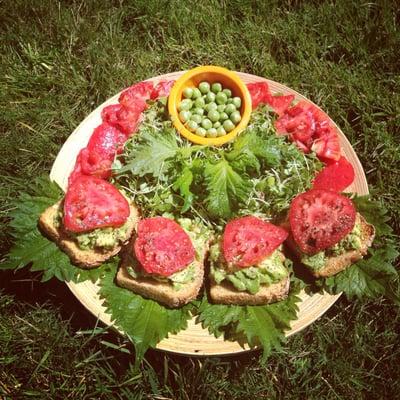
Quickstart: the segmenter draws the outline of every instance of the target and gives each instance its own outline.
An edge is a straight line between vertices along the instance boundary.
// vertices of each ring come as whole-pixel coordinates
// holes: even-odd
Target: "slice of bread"
[[[121,263],[116,276],[116,283],[122,287],[130,290],[144,297],[152,299],[157,301],[172,308],[176,308],[188,303],[196,298],[203,284],[204,268],[203,260],[199,261],[194,261],[195,269],[195,275],[194,280],[184,285],[183,289],[177,290],[174,289],[172,284],[168,282],[162,282],[150,277],[140,277],[134,278],[128,271],[128,267],[131,266],[130,257],[127,250],[122,257]]]
[[[44,211],[40,217],[38,224],[40,229],[43,234],[58,245],[58,247],[68,255],[72,263],[84,269],[91,269],[100,265],[120,251],[123,243],[128,241],[139,219],[139,214],[138,210],[134,205],[130,204],[130,215],[127,222],[129,224],[128,227],[125,240],[120,244],[109,250],[98,248],[88,250],[84,250],[79,247],[77,241],[73,238],[64,230],[62,226],[58,227],[55,222],[58,212],[62,210],[62,201],[60,201],[55,204]]]
[[[245,291],[238,291],[230,282],[224,281],[219,284],[212,282],[210,284],[210,296],[213,303],[218,304],[250,305],[263,305],[282,300],[286,298],[289,292],[290,280],[289,276],[280,281],[267,286],[262,285],[259,291],[255,294],[251,294]]]
[[[263,305],[281,300],[287,297],[289,291],[290,281],[289,275],[278,282],[268,285],[262,284],[259,291],[255,294],[252,294],[246,291],[238,291],[231,282],[225,280],[217,284],[210,273],[210,287],[209,291],[212,302],[216,304],[252,305]],[[222,253],[221,252],[219,260],[220,263],[225,263]],[[285,260],[285,256],[281,252],[280,257],[283,262]],[[235,267],[231,270],[234,271]],[[226,268],[230,268],[227,265]]]
[[[339,255],[328,257],[325,266],[317,271],[308,268],[311,273],[316,277],[327,277],[332,276],[342,271],[362,258],[366,255],[369,247],[371,246],[375,236],[375,229],[373,225],[369,224],[361,214],[357,213],[356,220],[361,226],[361,248],[356,250],[349,250]],[[288,245],[298,258],[301,259],[301,253],[298,247],[290,234],[287,243]]]

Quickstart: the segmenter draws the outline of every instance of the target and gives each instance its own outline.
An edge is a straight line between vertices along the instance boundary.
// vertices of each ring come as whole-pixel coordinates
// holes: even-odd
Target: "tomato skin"
[[[354,227],[356,216],[356,211],[352,202],[350,199],[332,191],[319,189],[312,189],[297,196],[291,203],[289,214],[289,221],[293,238],[302,252],[311,255],[333,246],[346,236]]]
[[[194,261],[195,251],[192,243],[188,235],[179,224],[170,219],[162,217],[155,217],[141,220],[138,225],[136,238],[133,247],[134,252],[138,261],[147,273],[163,276],[168,276],[183,269]]]
[[[280,227],[274,225],[259,218],[252,216],[247,216],[232,220],[226,225],[223,237],[223,251],[224,257],[227,262],[239,267],[243,268],[258,264],[271,254],[286,239],[288,235],[287,231]]]
[[[318,173],[313,182],[313,189],[318,189],[331,190],[337,192],[341,192],[354,182],[355,176],[354,168],[343,155],[339,160],[335,162],[331,162],[327,165]]]
[[[136,84],[123,91],[120,96],[118,100],[121,105],[128,109],[132,108],[133,109],[143,111],[148,107],[146,101],[150,99],[151,94],[154,88],[153,83],[144,81]]]
[[[252,101],[252,108],[253,110],[257,108],[259,104],[263,103],[270,104],[272,96],[267,82],[258,82],[254,83],[250,83],[246,85],[249,91]]]
[[[164,97],[168,96],[175,82],[175,80],[171,80],[167,81],[168,80],[163,80],[158,83],[154,88],[151,93],[150,98],[153,100],[158,99],[156,98]]]
[[[286,109],[282,115],[275,121],[275,127],[278,134],[288,134],[290,139],[297,144],[300,149],[307,153],[311,151],[315,152],[319,159],[325,162],[330,160],[337,161],[341,158],[341,150],[339,136],[336,127],[330,122],[329,117],[315,106],[305,101],[301,101],[294,106]]]
[[[93,176],[79,176],[70,184],[66,193],[64,200],[64,209],[63,224],[66,230],[77,233],[90,231],[94,229],[108,227],[119,227],[125,223],[130,214],[129,203],[116,187],[104,180]]]

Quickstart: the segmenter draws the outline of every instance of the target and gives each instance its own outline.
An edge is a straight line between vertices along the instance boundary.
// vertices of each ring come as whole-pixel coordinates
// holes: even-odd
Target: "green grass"
[[[2,2],[0,11],[1,53],[0,88],[0,177],[0,252],[5,255],[12,243],[6,223],[13,198],[37,175],[48,172],[62,143],[85,116],[99,104],[133,82],[161,74],[204,64],[214,64],[266,77],[284,83],[307,96],[329,113],[351,141],[365,169],[368,181],[378,198],[382,198],[390,211],[392,227],[400,233],[400,143],[398,134],[400,130],[400,14],[395,1],[364,2],[258,1],[201,1],[192,3],[181,1],[87,2],[13,1]],[[123,350],[133,351],[121,338],[111,333],[100,333],[93,337],[75,334],[77,329],[89,330],[96,322],[76,304],[73,310],[69,304],[71,296],[59,283],[37,284],[37,276],[23,271],[14,276],[9,273],[1,273],[1,285],[12,297],[1,295],[0,330],[0,396],[7,398],[183,398],[322,398],[327,399],[396,398],[400,392],[398,331],[400,327],[399,310],[385,301],[347,303],[342,299],[319,321],[289,340],[283,352],[269,358],[267,366],[260,366],[257,354],[225,359],[189,359],[152,351],[139,371],[133,371],[130,355],[107,344],[123,345]]]

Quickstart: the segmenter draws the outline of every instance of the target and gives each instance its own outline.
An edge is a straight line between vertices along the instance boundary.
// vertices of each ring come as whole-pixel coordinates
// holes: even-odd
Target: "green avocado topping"
[[[219,242],[210,247],[210,263],[211,261],[210,273],[215,282],[218,284],[225,280],[229,281],[238,291],[246,291],[252,294],[256,294],[260,289],[262,285],[268,286],[279,281],[288,276],[289,273],[286,267],[283,255],[280,249],[276,249],[273,253],[258,265],[240,269],[240,270],[234,272],[230,272],[225,269],[224,265],[221,261],[220,247]]]
[[[336,244],[329,248],[319,252],[313,255],[309,255],[303,254],[301,257],[301,262],[308,267],[315,271],[319,270],[325,266],[327,257],[336,256],[340,255],[350,250],[359,250],[362,245],[362,239],[361,224],[357,221],[352,231]]]

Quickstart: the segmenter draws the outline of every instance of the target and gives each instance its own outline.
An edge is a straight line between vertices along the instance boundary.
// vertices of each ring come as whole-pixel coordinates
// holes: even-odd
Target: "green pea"
[[[221,126],[217,128],[217,135],[218,137],[223,136],[227,133],[226,132],[224,128],[222,127],[224,126]]]
[[[214,123],[213,126],[213,127],[217,129],[218,128],[222,125],[220,121],[218,121]]]
[[[211,111],[212,110],[217,110],[217,106],[218,107],[216,103],[214,102],[210,102],[212,103],[209,103],[204,107],[207,112]]]
[[[232,104],[233,102],[233,98],[228,98],[227,100],[227,104]]]
[[[223,90],[222,92],[226,94],[227,98],[230,98],[232,95],[232,93],[230,89],[223,89]]]
[[[201,93],[199,89],[197,88],[193,88],[193,92],[192,97],[194,99],[201,97],[202,94]]]
[[[235,97],[231,100],[233,100],[233,103],[238,110],[241,106],[241,98],[239,97]]]
[[[226,132],[228,132],[232,131],[235,127],[234,123],[230,120],[228,119],[226,120],[225,120],[223,124],[223,128],[224,128]]]
[[[193,88],[188,87],[183,90],[183,95],[184,97],[189,99],[192,98],[193,94]]]
[[[225,107],[227,107],[223,104],[219,105],[218,105],[217,109],[218,113],[219,111],[220,113],[225,111]]]
[[[198,98],[197,97],[194,103],[195,107],[198,108],[203,108],[205,105],[205,100],[201,97]]]
[[[231,112],[230,119],[235,125],[239,123],[241,119],[241,116],[239,111],[234,111],[232,114]]]
[[[203,127],[198,127],[195,132],[198,136],[205,137],[206,135],[206,131],[207,133],[206,129],[202,128]]]
[[[222,122],[228,119],[229,117],[227,113],[223,112],[221,113],[220,114],[220,121]]]
[[[214,92],[216,95],[217,93],[222,91],[222,87],[221,83],[216,82],[212,84],[211,88],[212,92]]]
[[[195,114],[193,114],[190,118],[190,119],[198,124],[200,124],[202,120],[203,119],[201,115]]]
[[[189,120],[186,125],[189,130],[193,132],[198,128],[198,124],[195,121]]]
[[[179,112],[180,111],[185,110],[187,111],[191,109],[193,102],[189,99],[185,99],[181,101],[178,107]]]
[[[221,104],[225,104],[227,100],[227,97],[225,93],[221,92],[219,92],[216,96],[216,103],[220,105]]]
[[[182,123],[186,123],[190,118],[191,116],[191,112],[186,110],[181,110],[179,114],[179,118]]]
[[[217,137],[217,129],[213,128],[211,128],[207,130],[206,135],[208,137],[213,138]]]
[[[198,86],[198,87],[201,93],[206,94],[210,91],[210,84],[208,82],[205,81],[201,82]]]
[[[213,122],[217,122],[218,121],[220,117],[220,113],[216,110],[210,110],[207,115],[209,119]]]
[[[211,128],[212,127],[212,123],[210,119],[206,118],[204,118],[201,123],[201,125],[203,128],[207,130]]]
[[[234,104],[231,103],[226,105],[225,112],[229,115],[236,111],[236,106],[235,108]]]
[[[205,109],[201,108],[195,107],[197,108],[194,108],[190,111],[194,114],[200,115],[200,116],[204,115],[204,110]]]
[[[205,97],[206,102],[208,103],[215,102],[215,99],[216,95],[212,92],[208,92],[206,96]]]

